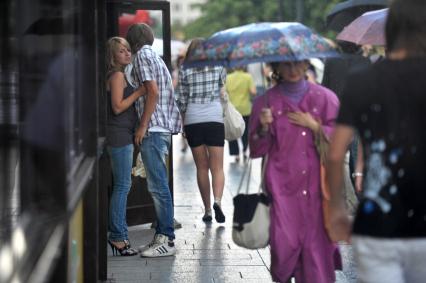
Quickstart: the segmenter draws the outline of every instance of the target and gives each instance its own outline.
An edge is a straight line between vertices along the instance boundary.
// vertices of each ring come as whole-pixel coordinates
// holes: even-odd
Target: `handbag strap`
[[[252,158],[249,158],[246,166],[243,173],[238,187],[237,194],[237,195],[240,193],[243,186],[244,181],[245,177],[248,173],[246,184],[246,189],[245,194],[249,194],[249,186],[251,178],[252,166]],[[268,155],[267,154],[262,162],[261,175],[261,179],[258,192],[259,193],[263,192],[266,193],[266,191],[264,187],[264,183],[265,169],[268,159]]]
[[[248,172],[248,175],[246,185],[246,194],[248,193],[249,187],[249,182],[251,178],[252,160],[253,159],[249,158],[244,170],[238,187],[237,194],[237,196],[240,192],[243,186],[243,183],[246,175]]]
[[[249,173],[248,176],[246,184],[246,194],[248,194],[249,190],[249,186],[251,177],[252,165],[252,158],[249,158],[246,166],[240,181],[237,192],[237,196],[239,194],[242,188],[245,176],[246,176],[247,172]],[[261,176],[261,181],[259,187],[258,193],[264,192],[266,195],[266,190],[264,187],[265,168],[269,158],[268,153],[262,161]],[[264,96],[265,104],[266,107],[269,107],[269,103],[270,103],[268,94],[267,93],[262,96]]]
[[[266,190],[264,185],[265,183],[265,171],[266,165],[268,161],[269,157],[269,155],[266,155],[264,159],[265,160],[262,160],[261,177],[261,182],[260,184],[258,193],[261,193],[263,190],[263,193],[266,193]]]

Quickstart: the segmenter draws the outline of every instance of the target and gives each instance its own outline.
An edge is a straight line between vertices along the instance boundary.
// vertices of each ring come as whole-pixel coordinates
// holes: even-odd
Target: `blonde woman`
[[[145,94],[145,90],[143,86],[135,90],[126,80],[124,73],[124,69],[131,61],[131,53],[129,44],[124,38],[118,37],[108,39],[106,57],[107,55],[107,82],[106,87],[108,96],[107,146],[110,157],[113,176],[113,189],[110,201],[109,226],[109,243],[114,255],[130,256],[137,255],[137,251],[131,248],[129,240],[126,219],[126,211],[127,195],[131,186],[131,172],[133,157],[133,142],[134,130],[137,120],[137,116],[136,111],[133,105],[138,98]]]

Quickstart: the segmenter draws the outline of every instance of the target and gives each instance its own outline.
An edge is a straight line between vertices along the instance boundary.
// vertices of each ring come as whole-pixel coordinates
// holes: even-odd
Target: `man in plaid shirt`
[[[151,28],[145,24],[135,24],[130,27],[126,37],[134,53],[133,68],[131,75],[136,87],[144,85],[148,93],[136,102],[136,108],[141,122],[135,134],[135,144],[140,145],[141,156],[146,169],[148,188],[154,201],[157,219],[156,233],[152,242],[148,245],[139,247],[142,256],[149,257],[171,256],[177,252],[173,241],[175,237],[173,222],[173,205],[168,182],[166,155],[168,155],[171,142],[171,134],[181,132],[181,120],[179,111],[175,102],[171,76],[164,62],[152,49],[154,36]]]

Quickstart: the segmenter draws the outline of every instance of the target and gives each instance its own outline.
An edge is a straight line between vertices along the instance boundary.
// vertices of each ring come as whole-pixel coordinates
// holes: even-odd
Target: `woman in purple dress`
[[[304,77],[309,64],[305,61],[297,62],[283,62],[271,64],[278,83],[255,101],[250,121],[249,139],[252,158],[268,156],[265,172],[265,183],[272,202],[270,214],[271,219],[270,236],[271,258],[271,272],[274,281],[287,282],[293,275],[297,282],[314,283],[328,283],[335,282],[335,269],[341,268],[341,261],[339,252],[336,245],[330,241],[324,227],[321,199],[320,176],[320,160],[314,144],[315,134],[322,130],[327,137],[331,133],[338,110],[339,102],[335,94],[322,86],[310,83]]]

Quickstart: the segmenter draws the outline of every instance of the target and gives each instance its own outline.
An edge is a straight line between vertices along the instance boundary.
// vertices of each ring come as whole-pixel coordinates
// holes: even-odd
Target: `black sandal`
[[[124,246],[120,248],[117,247],[115,243],[110,240],[108,240],[108,242],[112,250],[113,256],[120,254],[122,256],[133,256],[138,254],[138,252],[132,248],[130,248],[130,244],[128,242],[124,241]]]
[[[215,218],[218,223],[224,223],[225,221],[225,215],[224,215],[222,210],[220,206],[216,203],[214,203],[213,208],[215,212]]]

